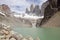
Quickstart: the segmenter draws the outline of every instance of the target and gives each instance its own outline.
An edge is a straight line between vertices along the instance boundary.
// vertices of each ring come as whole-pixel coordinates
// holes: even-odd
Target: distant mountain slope
[[[1,5],[0,6],[0,23],[5,23],[3,24],[10,25],[12,27],[32,27],[30,26],[32,25],[28,24],[21,22],[21,19],[19,18],[14,17],[13,13],[8,6],[8,5],[3,4]]]
[[[22,23],[20,19],[13,17],[9,17],[5,16],[7,17],[3,16],[0,16],[0,22],[5,23],[3,24],[9,25],[13,27],[31,27],[31,25],[29,24],[24,24],[23,21]]]

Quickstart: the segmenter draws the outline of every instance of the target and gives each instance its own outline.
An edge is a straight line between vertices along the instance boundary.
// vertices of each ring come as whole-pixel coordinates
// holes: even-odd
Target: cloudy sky
[[[40,5],[46,1],[47,0],[0,0],[0,6],[2,4],[6,4],[10,7],[12,11],[20,12],[24,12],[26,8],[27,7],[28,7],[32,4],[37,4],[35,5],[39,4]]]

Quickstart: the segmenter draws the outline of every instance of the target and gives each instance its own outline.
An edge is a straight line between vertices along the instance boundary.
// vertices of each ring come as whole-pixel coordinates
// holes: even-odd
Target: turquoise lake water
[[[26,28],[14,27],[13,30],[21,34],[23,34],[21,35],[28,37],[26,36],[31,36],[35,39],[37,37],[38,37],[42,40],[60,40],[60,28]]]

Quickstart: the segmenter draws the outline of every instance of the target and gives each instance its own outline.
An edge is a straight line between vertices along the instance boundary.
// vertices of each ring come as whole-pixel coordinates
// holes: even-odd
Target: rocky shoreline
[[[31,36],[27,37],[22,36],[22,34],[18,34],[17,32],[13,31],[13,29],[11,27],[4,24],[0,24],[0,40],[34,40]],[[35,40],[40,40],[38,36]]]

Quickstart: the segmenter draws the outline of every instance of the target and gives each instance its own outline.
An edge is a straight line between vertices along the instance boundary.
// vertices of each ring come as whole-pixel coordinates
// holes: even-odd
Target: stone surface
[[[0,40],[32,40],[34,39],[30,36],[26,38],[27,37],[24,37],[20,34],[19,34],[16,32],[12,30],[7,30],[7,28],[10,29],[10,26],[8,26],[4,24],[0,24],[1,28],[0,26],[1,30],[0,28]]]
[[[9,16],[11,13],[11,11],[8,5],[4,4],[0,5],[0,11],[4,13],[5,15]]]

